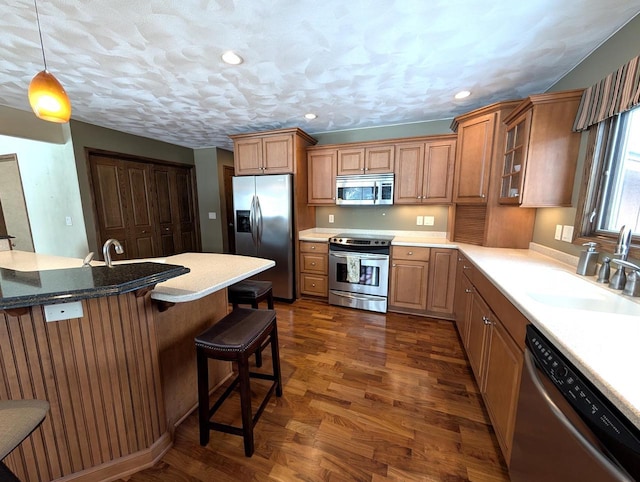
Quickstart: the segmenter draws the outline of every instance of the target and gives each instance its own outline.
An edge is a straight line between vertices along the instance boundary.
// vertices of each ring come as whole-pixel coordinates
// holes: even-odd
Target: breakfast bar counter
[[[120,478],[154,464],[171,447],[173,429],[197,404],[194,337],[227,314],[226,286],[274,266],[272,260],[216,254],[189,253],[163,258],[119,262],[110,268],[98,261],[84,267],[82,260],[15,251],[0,252],[0,375],[0,400],[38,398],[50,402],[50,410],[41,426],[20,446],[4,459],[4,463],[23,481],[74,480],[99,480]],[[230,374],[230,365],[222,364],[211,371],[210,388],[214,388]]]

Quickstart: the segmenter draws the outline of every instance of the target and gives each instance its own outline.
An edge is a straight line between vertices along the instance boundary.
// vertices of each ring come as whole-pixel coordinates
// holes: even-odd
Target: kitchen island
[[[112,269],[97,263],[82,268],[82,260],[14,251],[0,252],[0,337],[2,344],[0,355],[0,399],[38,398],[48,400],[52,407],[41,427],[4,461],[21,480],[101,480],[121,477],[151,465],[170,447],[173,426],[195,406],[196,385],[190,386],[189,377],[195,378],[195,355],[192,335],[216,322],[227,313],[226,286],[273,266],[273,260],[199,253],[117,264]],[[224,366],[214,372],[211,382],[212,389],[227,376],[231,368]],[[71,316],[65,320],[66,308]]]

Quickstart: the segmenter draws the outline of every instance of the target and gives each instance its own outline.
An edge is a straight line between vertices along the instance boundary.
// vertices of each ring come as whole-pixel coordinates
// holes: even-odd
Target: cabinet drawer
[[[392,257],[394,260],[399,259],[407,260],[424,261],[428,261],[430,256],[430,248],[418,247],[392,246]]]
[[[300,284],[301,293],[319,296],[328,297],[328,280],[327,276],[316,275],[304,273],[301,273],[301,277]]]
[[[327,275],[328,273],[328,259],[327,255],[313,253],[309,253],[303,252],[301,255],[301,271],[305,272],[312,273]]]
[[[300,252],[318,253],[327,254],[328,252],[328,243],[316,242],[312,242],[300,241]]]

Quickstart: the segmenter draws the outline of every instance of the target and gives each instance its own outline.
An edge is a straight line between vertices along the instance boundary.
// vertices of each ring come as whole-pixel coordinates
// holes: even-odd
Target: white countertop
[[[186,302],[196,300],[275,266],[275,261],[267,259],[237,255],[208,253],[185,253],[160,259],[153,259],[148,261],[164,262],[184,266],[190,269],[189,273],[158,284],[151,292],[152,299],[170,302]]]
[[[461,244],[460,249],[531,322],[615,405],[640,429],[640,385],[636,372],[640,364],[640,299],[628,297],[595,281],[596,276],[586,277],[575,274],[575,265],[566,264],[532,250],[487,248]]]
[[[267,259],[236,255],[209,253],[184,253],[163,258],[154,258],[117,261],[113,264],[144,262],[164,263],[184,266],[190,269],[188,273],[158,284],[150,293],[153,299],[176,303],[193,301],[275,266],[275,261]],[[43,271],[55,269],[78,268],[82,266],[83,259],[45,255],[29,252],[11,250],[0,252],[0,267],[21,271]],[[103,265],[103,261],[93,261],[91,265]]]

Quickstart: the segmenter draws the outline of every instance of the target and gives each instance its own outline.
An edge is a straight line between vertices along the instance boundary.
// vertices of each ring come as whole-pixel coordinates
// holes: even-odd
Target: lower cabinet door
[[[487,343],[486,364],[484,388],[483,395],[493,426],[507,462],[509,463],[511,452],[517,402],[523,358],[522,352],[507,332],[499,320],[492,318]]]
[[[393,260],[392,262],[390,286],[388,303],[390,309],[394,308],[425,311],[427,307],[428,262],[423,261]]]

